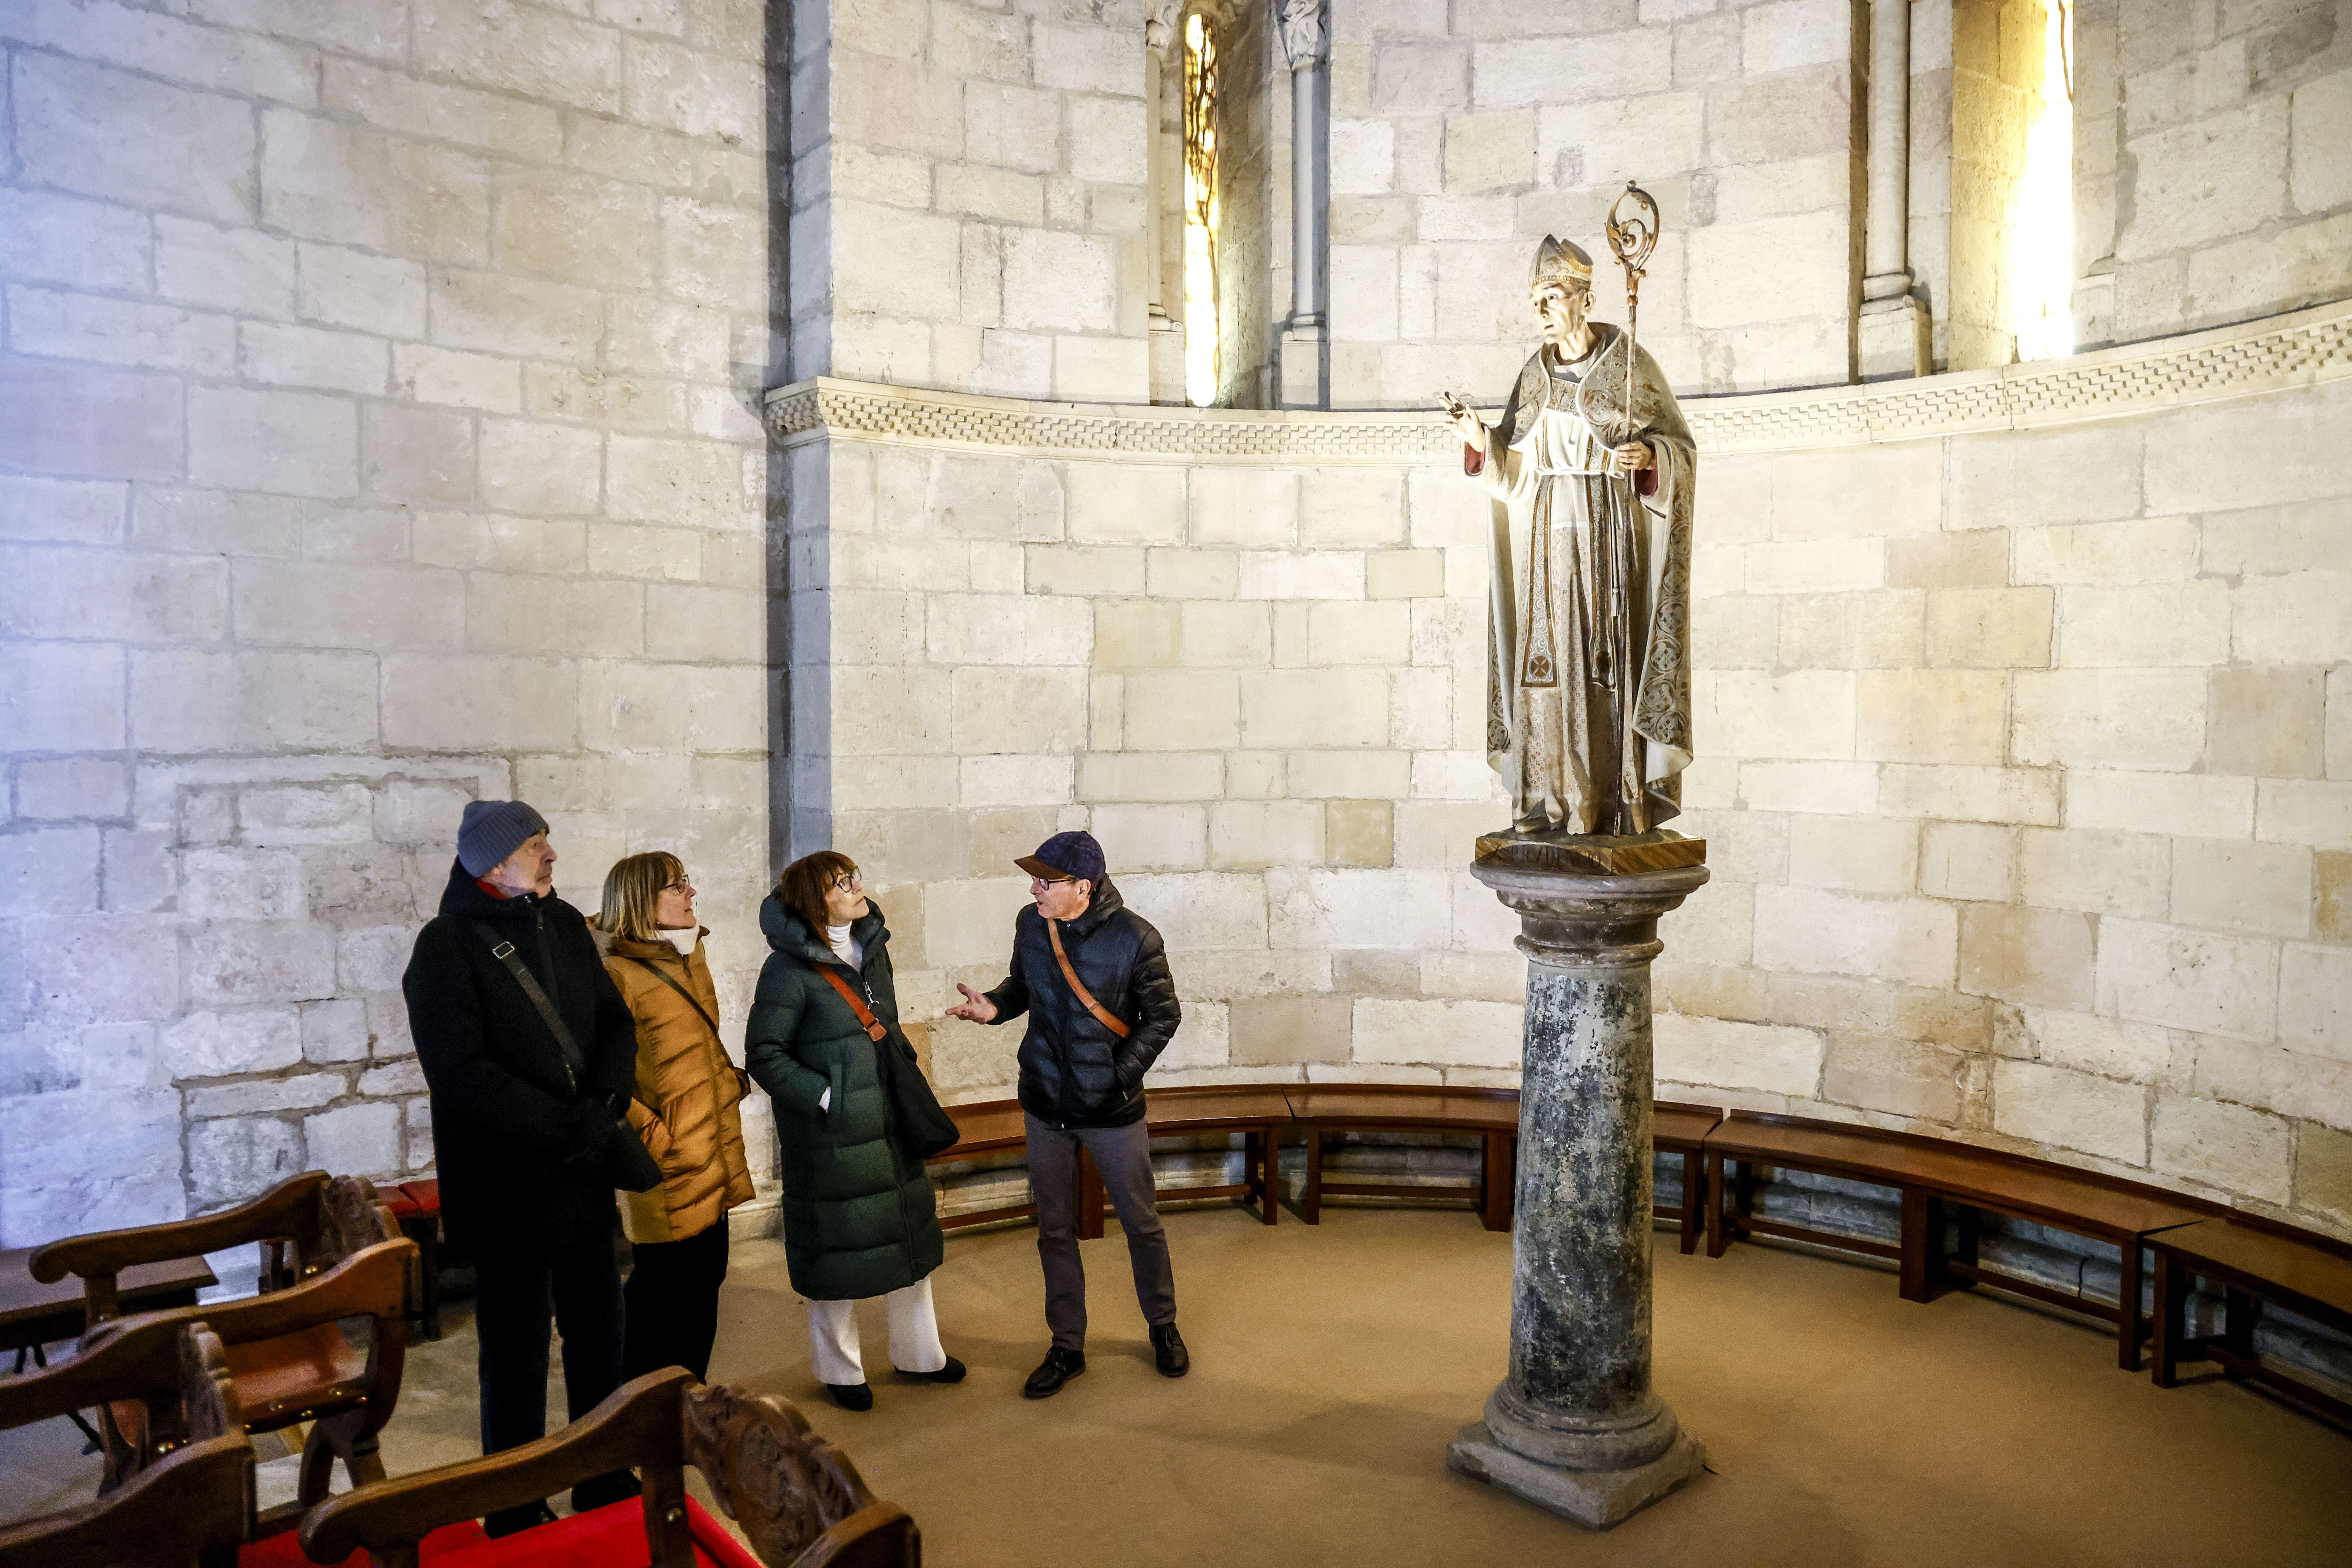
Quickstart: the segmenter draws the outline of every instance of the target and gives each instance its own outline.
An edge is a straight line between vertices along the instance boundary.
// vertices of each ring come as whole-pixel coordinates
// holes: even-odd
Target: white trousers
[[[940,1340],[929,1279],[926,1278],[908,1287],[888,1292],[884,1298],[887,1311],[891,1363],[896,1368],[911,1373],[941,1371],[948,1359]],[[865,1383],[854,1300],[809,1300],[809,1319],[814,1372],[822,1383],[851,1387]]]

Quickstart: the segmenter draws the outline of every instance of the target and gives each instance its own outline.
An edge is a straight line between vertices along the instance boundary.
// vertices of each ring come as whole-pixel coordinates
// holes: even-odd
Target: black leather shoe
[[[925,1373],[911,1372],[893,1367],[900,1377],[922,1380],[939,1384],[954,1384],[964,1380],[968,1368],[959,1360],[950,1355],[940,1369]]]
[[[1184,1376],[1190,1369],[1189,1353],[1175,1323],[1151,1326],[1150,1333],[1157,1370],[1164,1376],[1174,1378]]]
[[[1025,1398],[1038,1399],[1047,1397],[1059,1392],[1067,1381],[1085,1373],[1086,1363],[1084,1352],[1055,1346],[1050,1348],[1045,1359],[1025,1382],[1023,1392]]]
[[[539,1525],[553,1522],[556,1516],[543,1500],[517,1507],[496,1510],[483,1518],[484,1534],[493,1539],[505,1537]]]
[[[868,1412],[875,1403],[869,1384],[861,1384],[854,1385],[841,1385],[826,1384],[828,1394],[836,1405],[845,1409],[855,1412]]]

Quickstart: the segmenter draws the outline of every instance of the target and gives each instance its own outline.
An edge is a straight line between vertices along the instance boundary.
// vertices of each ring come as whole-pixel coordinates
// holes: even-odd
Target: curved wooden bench
[[[1281,1086],[1195,1086],[1148,1091],[1145,1121],[1150,1137],[1241,1132],[1244,1141],[1244,1181],[1233,1185],[1161,1189],[1162,1197],[1179,1200],[1233,1198],[1246,1206],[1255,1197],[1264,1224],[1274,1225],[1278,1205],[1277,1163],[1281,1130],[1293,1120]],[[947,1107],[962,1134],[956,1145],[928,1162],[934,1165],[976,1158],[1025,1145],[1025,1118],[1018,1100],[1003,1100]],[[1082,1150],[1076,1169],[1079,1234],[1084,1239],[1100,1238],[1108,1204],[1098,1173]],[[942,1217],[942,1229],[952,1230],[1035,1216],[1034,1202]]]
[[[1491,1232],[1510,1229],[1514,1209],[1519,1092],[1509,1089],[1459,1086],[1326,1085],[1192,1086],[1148,1091],[1146,1122],[1151,1137],[1238,1131],[1244,1135],[1244,1180],[1232,1186],[1161,1188],[1163,1197],[1177,1200],[1234,1198],[1245,1206],[1255,1201],[1263,1224],[1275,1225],[1280,1203],[1278,1156],[1284,1128],[1296,1124],[1304,1131],[1307,1156],[1306,1181],[1297,1212],[1307,1224],[1319,1224],[1322,1198],[1333,1196],[1426,1200],[1464,1197]],[[1482,1138],[1480,1178],[1475,1183],[1423,1184],[1332,1182],[1324,1175],[1326,1138],[1349,1131],[1406,1131],[1469,1133]],[[1699,1169],[1703,1140],[1724,1114],[1715,1108],[1664,1102],[1655,1107],[1654,1147],[1684,1160],[1683,1197],[1676,1207],[1654,1206],[1654,1217],[1680,1221],[1684,1253],[1694,1251],[1699,1236],[1703,1187]],[[983,1157],[1025,1145],[1024,1115],[1017,1100],[1004,1100],[948,1107],[962,1135],[955,1145],[929,1163],[940,1164]],[[1077,1176],[1081,1237],[1100,1237],[1107,1207],[1098,1174],[1082,1153]],[[1034,1202],[941,1217],[942,1229],[954,1230],[1034,1216]]]
[[[1467,1198],[1488,1231],[1508,1231],[1514,1212],[1518,1096],[1515,1089],[1468,1087],[1307,1084],[1286,1089],[1292,1116],[1305,1131],[1307,1160],[1299,1213],[1307,1225],[1318,1224],[1326,1196],[1426,1200],[1454,1195]],[[1467,1133],[1481,1138],[1479,1179],[1474,1184],[1417,1184],[1332,1181],[1325,1175],[1326,1140],[1346,1131],[1398,1131]]]
[[[2214,1361],[2231,1377],[2253,1383],[2338,1426],[2352,1428],[2352,1404],[2273,1369],[2254,1357],[2252,1332],[2263,1304],[2273,1304],[2347,1334],[2352,1334],[2352,1247],[2324,1237],[2243,1215],[2202,1220],[2152,1235],[2147,1243],[2155,1260],[2152,1378],[2158,1387],[2175,1386],[2179,1362],[2201,1359]],[[2200,1276],[2223,1288],[2225,1314],[2221,1333],[2192,1339],[2186,1335],[2185,1310],[2189,1287]]]
[[[2221,1206],[2169,1192],[2020,1155],[1924,1136],[1774,1114],[1734,1110],[1704,1139],[1707,1184],[1707,1256],[1719,1257],[1732,1239],[1749,1234],[1773,1236],[1895,1260],[1903,1300],[1926,1302],[1953,1287],[1982,1284],[2116,1323],[2118,1365],[2136,1371],[2147,1327],[2139,1310],[2142,1248],[2156,1233],[2229,1212]],[[1977,1214],[1981,1211],[2030,1221],[2118,1247],[2121,1264],[2119,1300],[2116,1308],[1979,1266],[1977,1257]],[[1759,1163],[1899,1189],[1902,1206],[1898,1246],[1764,1219],[1749,1212],[1749,1170]],[[1946,1205],[1958,1205],[1959,1246],[1948,1255],[1944,1242]]]

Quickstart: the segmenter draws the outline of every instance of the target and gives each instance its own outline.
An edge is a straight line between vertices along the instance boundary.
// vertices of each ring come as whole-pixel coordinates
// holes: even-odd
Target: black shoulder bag
[[[961,1130],[941,1105],[921,1071],[912,1047],[900,1034],[881,1023],[857,992],[830,966],[818,965],[817,972],[842,996],[875,1046],[877,1072],[893,1113],[893,1128],[907,1149],[921,1161],[944,1152],[961,1140]]]
[[[470,921],[470,925],[498,960],[515,979],[555,1039],[566,1062],[567,1075],[576,1093],[585,1065],[584,1054],[537,979],[521,960],[513,943],[506,939],[486,921]],[[662,1171],[625,1116],[617,1119],[606,1158],[604,1173],[615,1188],[633,1193],[646,1193],[661,1184]]]

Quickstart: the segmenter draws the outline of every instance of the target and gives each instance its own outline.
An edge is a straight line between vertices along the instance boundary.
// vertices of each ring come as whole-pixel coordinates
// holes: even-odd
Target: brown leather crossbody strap
[[[665,985],[686,1000],[709,1028],[715,1038],[721,1037],[718,1024],[691,993],[648,961],[630,955],[624,955],[627,961],[640,965]]]
[[[817,971],[846,1002],[869,1037],[877,1043],[887,1038],[887,1029],[878,1020],[865,1002],[831,966],[817,965]]]
[[[1057,921],[1047,919],[1049,940],[1062,973],[1076,997],[1095,1019],[1123,1040],[1131,1033],[1129,1027],[1099,1005],[1079,980],[1064,949],[1059,933]]]

